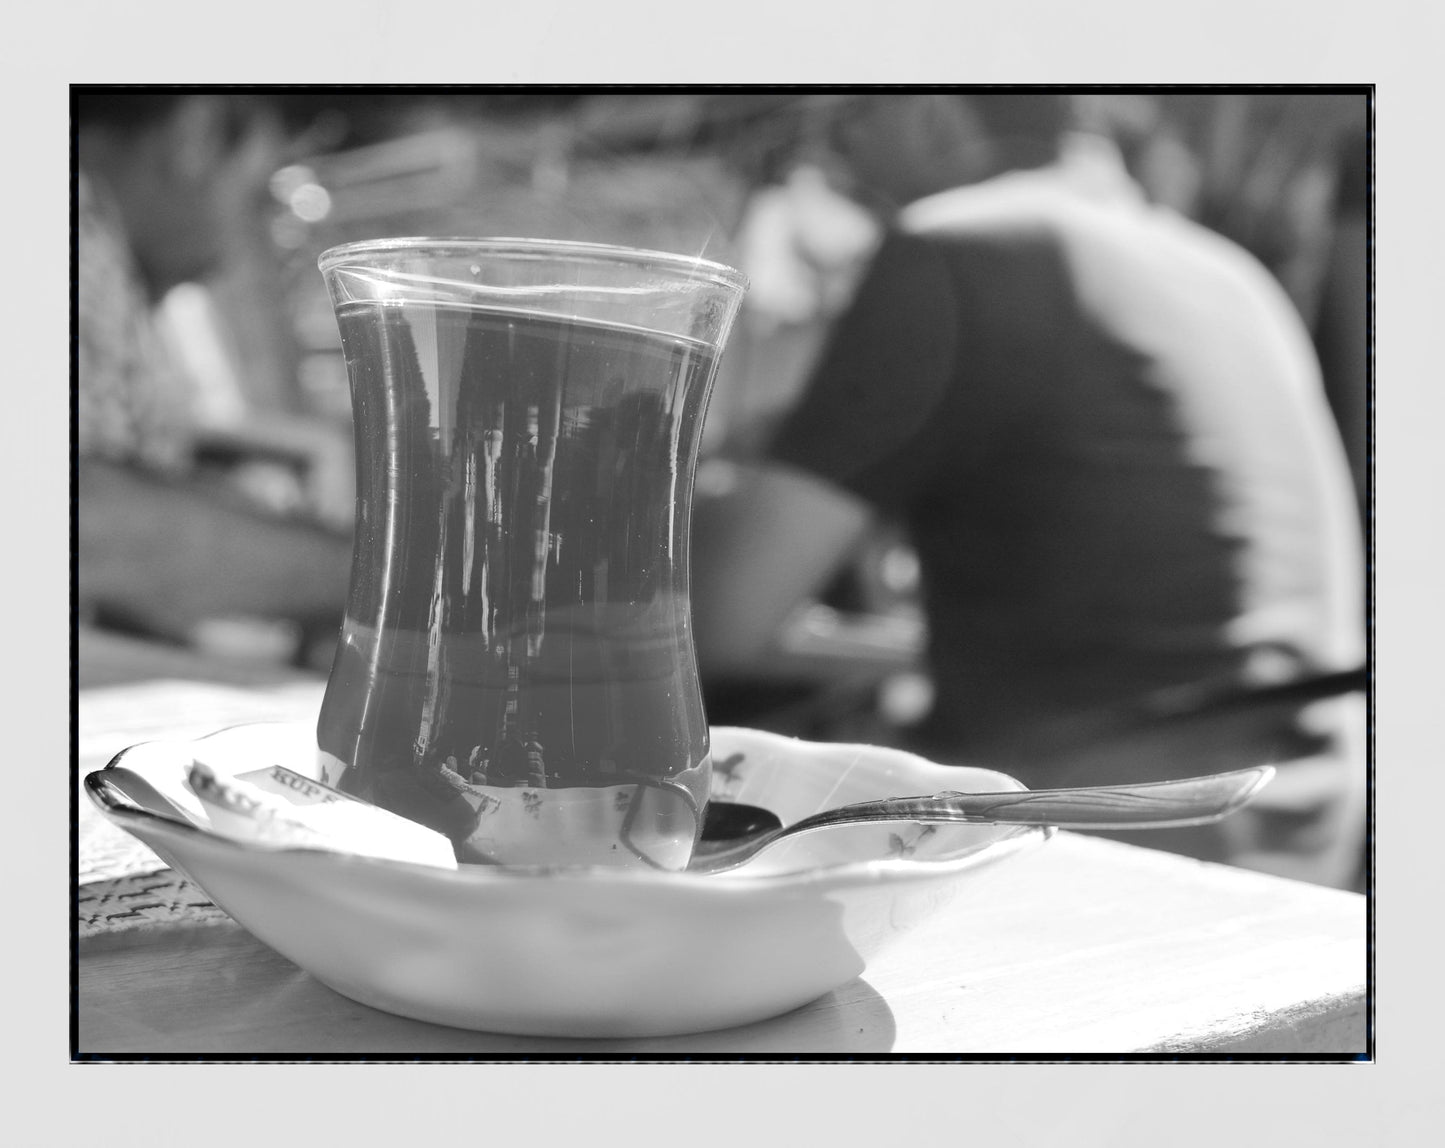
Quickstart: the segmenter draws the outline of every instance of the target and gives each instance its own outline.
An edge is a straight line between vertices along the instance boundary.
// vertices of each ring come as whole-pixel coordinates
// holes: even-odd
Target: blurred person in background
[[[350,531],[305,515],[282,515],[245,486],[200,472],[196,459],[209,431],[199,417],[196,388],[158,322],[157,307],[175,286],[202,281],[221,266],[225,235],[256,206],[283,154],[279,121],[264,97],[240,94],[160,93],[81,88],[75,90],[77,310],[75,316],[77,392],[75,397],[78,603],[82,620],[175,643],[193,643],[203,627],[217,618],[259,619],[334,638],[349,581]],[[255,450],[321,466],[350,465],[342,430],[321,430],[282,418]],[[225,434],[227,452],[246,451],[241,431],[231,426]]]
[[[1066,95],[936,92],[855,96],[835,110],[834,141],[853,195],[887,226],[851,303],[836,321],[801,398],[777,427],[758,465],[741,467],[695,506],[692,579],[697,649],[705,681],[825,679],[840,667],[789,648],[789,625],[882,521],[902,524],[919,556],[933,704],[897,741],[936,760],[975,763],[1011,772],[1031,788],[1181,777],[1272,761],[1280,773],[1253,807],[1215,826],[1129,834],[1126,840],[1333,885],[1356,883],[1362,855],[1366,775],[1363,697],[1291,700],[1286,683],[1329,679],[1364,662],[1358,606],[1363,559],[1346,463],[1305,325],[1276,280],[1235,243],[1147,202],[1104,140],[1074,136]],[[909,664],[911,649],[868,652],[878,666]],[[868,649],[843,637],[836,644],[842,663]],[[1257,691],[1286,686],[1268,705]]]

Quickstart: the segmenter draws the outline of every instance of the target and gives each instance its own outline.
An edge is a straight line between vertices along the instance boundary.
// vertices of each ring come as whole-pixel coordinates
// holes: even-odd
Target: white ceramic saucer
[[[468,865],[458,871],[310,849],[243,844],[208,830],[202,813],[181,810],[194,824],[177,824],[169,803],[195,757],[232,775],[274,763],[316,777],[314,725],[262,722],[225,729],[195,742],[152,742],[125,749],[106,769],[122,765],[152,785],[153,797],[127,797],[99,771],[86,777],[86,791],[106,815],[203,888],[216,904],[262,941],[346,997],[379,1009],[429,1022],[502,1033],[556,1037],[638,1037],[682,1034],[758,1021],[798,1007],[862,974],[870,961],[908,930],[944,908],[983,869],[1047,840],[1052,830],[1026,827],[898,823],[844,826],[792,838],[739,869],[719,876],[598,868],[547,870]],[[901,751],[857,745],[809,743],[754,730],[722,727],[713,729],[713,796],[769,807],[787,823],[823,809],[868,799],[943,791],[1022,789],[1015,779],[984,769],[938,765]]]

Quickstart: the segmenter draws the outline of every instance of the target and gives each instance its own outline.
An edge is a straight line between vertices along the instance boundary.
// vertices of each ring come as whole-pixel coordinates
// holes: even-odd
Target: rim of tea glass
[[[318,266],[323,273],[351,259],[400,251],[436,254],[502,254],[543,258],[567,257],[591,262],[651,266],[687,274],[692,278],[743,289],[748,286],[747,277],[740,271],[727,265],[700,257],[628,246],[581,241],[512,237],[390,237],[348,242],[324,250],[318,258]]]

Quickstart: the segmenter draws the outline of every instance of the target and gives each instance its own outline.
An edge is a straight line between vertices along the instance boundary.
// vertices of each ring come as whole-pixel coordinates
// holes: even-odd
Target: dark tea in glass
[[[333,249],[321,261],[333,297],[351,384],[357,452],[356,542],[347,611],[317,730],[325,781],[448,835],[461,863],[685,867],[700,827],[710,772],[709,741],[690,632],[688,550],[692,485],[700,431],[718,356],[743,292],[739,275],[714,263],[627,249],[533,241],[388,240]]]

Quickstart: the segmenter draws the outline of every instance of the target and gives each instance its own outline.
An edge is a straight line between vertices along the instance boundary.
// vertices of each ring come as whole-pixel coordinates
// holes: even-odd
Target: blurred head
[[[857,185],[854,193],[880,210],[895,210],[923,196],[986,179],[1006,171],[1047,165],[1058,158],[1073,116],[1069,95],[1048,92],[977,93],[952,91],[917,93],[869,93],[839,106],[831,133],[836,153]]]
[[[75,111],[79,162],[86,175],[102,184],[116,204],[139,267],[152,293],[157,296],[179,283],[204,277],[221,259],[227,229],[253,207],[282,156],[280,126],[265,97],[239,94],[155,93],[77,89]]]

